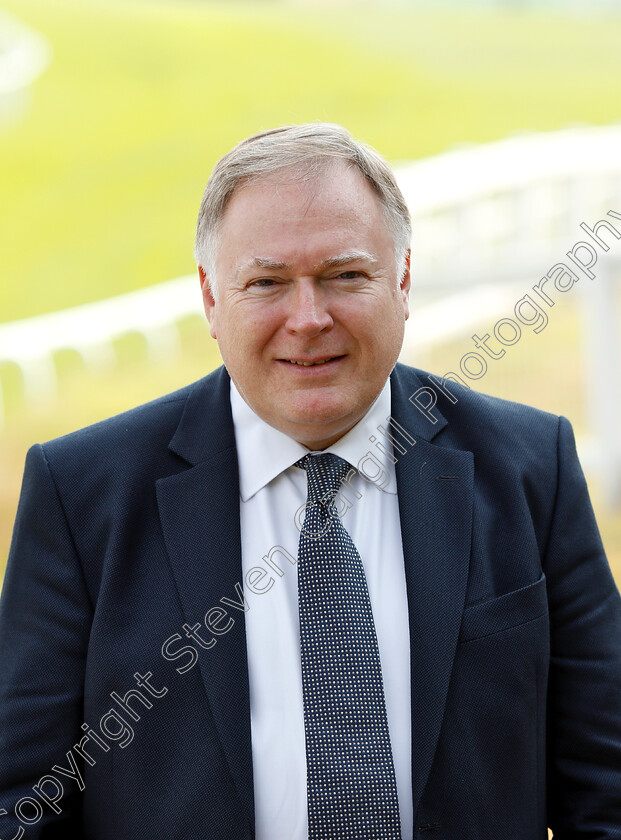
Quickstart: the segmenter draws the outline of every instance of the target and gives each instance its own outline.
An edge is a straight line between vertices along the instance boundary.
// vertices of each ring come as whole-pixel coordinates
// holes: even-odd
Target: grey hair
[[[383,206],[386,222],[394,240],[396,263],[401,279],[406,269],[405,262],[411,239],[411,222],[408,208],[391,168],[382,156],[373,148],[354,139],[346,129],[336,124],[318,122],[274,128],[252,136],[242,141],[217,162],[207,183],[199,211],[194,253],[197,262],[205,271],[211,287],[212,294],[216,295],[215,268],[218,245],[218,235],[227,206],[234,192],[248,182],[265,178],[284,170],[289,170],[306,178],[313,178],[340,160],[358,169],[366,179]]]

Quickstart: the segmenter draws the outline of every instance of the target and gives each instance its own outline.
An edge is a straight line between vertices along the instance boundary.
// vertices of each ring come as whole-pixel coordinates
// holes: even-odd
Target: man
[[[621,838],[621,602],[605,558],[567,421],[519,405],[484,397],[396,363],[408,314],[410,224],[406,206],[384,159],[336,126],[317,124],[277,129],[245,140],[218,163],[209,181],[199,215],[196,252],[206,313],[226,366],[197,383],[141,408],[30,450],[0,610],[1,697],[0,837],[159,838],[428,838],[540,840],[550,827],[561,840]]]

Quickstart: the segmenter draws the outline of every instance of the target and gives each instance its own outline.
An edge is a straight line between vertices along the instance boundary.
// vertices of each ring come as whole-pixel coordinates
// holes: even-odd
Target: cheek
[[[226,322],[221,318],[218,324],[220,343],[226,346],[230,355],[240,358],[250,365],[257,362],[268,345],[277,328],[273,318],[268,317],[269,313],[261,311],[259,307],[233,310],[227,313]]]
[[[402,328],[403,318],[402,309],[397,310],[394,301],[386,300],[383,305],[374,307],[362,316],[357,312],[350,320],[350,332],[358,338],[361,344],[373,349],[373,353],[385,353],[391,340],[397,337]]]
[[[402,309],[394,306],[386,306],[382,311],[376,312],[373,318],[365,322],[364,329],[358,332],[357,337],[369,371],[384,375],[385,370],[393,366],[399,355],[403,343],[404,331],[404,318]]]

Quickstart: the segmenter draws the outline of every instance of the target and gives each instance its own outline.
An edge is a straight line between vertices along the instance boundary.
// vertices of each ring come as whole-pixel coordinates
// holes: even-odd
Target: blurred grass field
[[[606,124],[621,119],[621,19],[572,19],[526,11],[417,11],[404,6],[282,5],[277,3],[105,2],[97,0],[2,0],[1,5],[47,36],[53,48],[53,62],[35,86],[30,109],[22,122],[0,129],[2,184],[0,207],[0,322],[29,316],[139,288],[193,271],[192,238],[200,195],[214,161],[247,134],[278,124],[319,119],[341,122],[394,162],[433,154],[460,143],[486,142],[525,130],[549,130],[577,123]],[[191,321],[182,327],[183,356],[155,369],[137,342],[120,343],[118,368],[100,376],[88,375],[70,355],[58,359],[61,383],[57,401],[32,408],[20,402],[20,381],[14,369],[0,369],[8,405],[7,423],[0,437],[0,569],[6,557],[25,452],[33,441],[47,439],[173,389],[209,371],[219,360],[202,324]],[[481,389],[558,411],[549,383],[580,367],[579,344],[571,326],[577,314],[566,306],[535,347],[520,345],[502,371],[480,383]],[[621,581],[621,529],[619,518],[598,507],[606,543]],[[443,371],[462,355],[464,346],[453,345],[411,362]],[[582,422],[578,381],[568,415],[577,426]]]
[[[218,5],[194,2],[106,2],[91,0],[4,0],[0,4],[48,37],[54,50],[51,66],[36,84],[31,111],[24,122],[0,133],[0,158],[2,162],[0,322],[136,289],[193,270],[191,246],[198,201],[214,161],[237,141],[255,131],[281,123],[323,119],[341,122],[393,161],[430,155],[458,143],[489,141],[523,130],[547,130],[573,123],[608,123],[621,118],[621,20],[572,20],[530,13],[417,13],[404,7],[315,7],[263,3]]]

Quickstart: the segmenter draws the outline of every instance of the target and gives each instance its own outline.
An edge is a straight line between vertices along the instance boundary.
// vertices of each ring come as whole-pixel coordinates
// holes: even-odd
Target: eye
[[[348,280],[353,280],[358,278],[361,276],[361,272],[354,270],[348,270],[350,271],[341,272],[338,276],[339,279]]]
[[[249,284],[252,287],[264,288],[268,288],[276,284],[275,280],[271,278],[260,278],[253,281]]]

